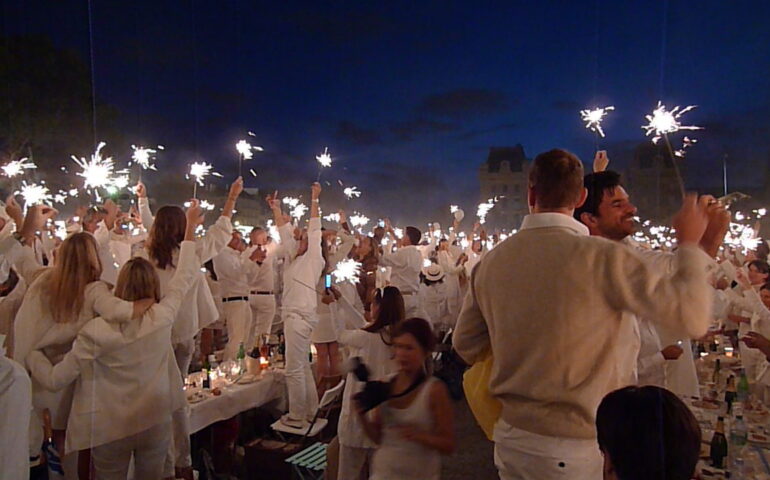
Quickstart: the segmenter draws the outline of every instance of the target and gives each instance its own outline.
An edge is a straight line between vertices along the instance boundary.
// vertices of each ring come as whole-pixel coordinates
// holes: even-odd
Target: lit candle
[[[261,370],[263,371],[267,369],[269,365],[269,363],[268,359],[264,357],[260,357],[259,359],[260,369]]]

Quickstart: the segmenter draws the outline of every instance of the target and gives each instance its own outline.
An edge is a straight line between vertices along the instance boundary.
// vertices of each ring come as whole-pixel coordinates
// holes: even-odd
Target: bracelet
[[[320,202],[319,201],[319,199],[315,198],[311,199],[311,202],[316,203]]]

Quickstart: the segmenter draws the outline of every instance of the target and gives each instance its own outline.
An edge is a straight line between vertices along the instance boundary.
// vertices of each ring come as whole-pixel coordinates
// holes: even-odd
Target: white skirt
[[[311,334],[311,341],[314,343],[327,343],[336,342],[337,340],[336,332],[333,325],[333,318],[330,312],[325,312],[323,313],[318,313],[318,322]]]

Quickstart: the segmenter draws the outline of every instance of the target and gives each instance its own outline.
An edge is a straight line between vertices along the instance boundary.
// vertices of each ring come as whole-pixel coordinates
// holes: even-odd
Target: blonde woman
[[[41,349],[51,363],[57,364],[71,348],[73,341],[84,324],[98,315],[111,322],[124,322],[143,314],[151,304],[151,300],[127,301],[114,297],[108,285],[100,280],[101,270],[97,246],[93,236],[87,233],[77,233],[65,240],[57,252],[53,267],[42,269],[31,284],[19,309],[14,326],[14,359],[25,366],[28,353],[35,349]],[[33,404],[39,419],[43,409],[50,409],[55,443],[58,448],[63,448],[65,433],[71,402],[73,387],[69,386],[55,393],[44,389],[33,375],[32,380]],[[28,255],[32,255],[30,246],[25,246]]]
[[[75,339],[72,350],[54,367],[39,349],[28,355],[28,363],[34,374],[46,388],[56,390],[76,381],[72,410],[69,418],[65,452],[91,448],[97,479],[126,479],[130,458],[134,456],[135,478],[148,479],[161,478],[171,441],[171,415],[186,404],[170,341],[172,326],[188,290],[195,278],[200,262],[195,253],[194,231],[201,221],[201,212],[196,200],[186,213],[187,224],[184,239],[180,246],[177,268],[167,288],[166,295],[161,299],[159,278],[152,264],[145,259],[135,258],[126,263],[119,273],[115,294],[127,301],[149,298],[155,303],[141,318],[121,325],[111,324],[100,318],[95,318],[86,324]]]

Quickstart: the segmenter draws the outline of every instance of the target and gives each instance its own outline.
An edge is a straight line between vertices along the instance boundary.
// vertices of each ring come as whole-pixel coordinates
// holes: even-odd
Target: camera
[[[388,400],[390,396],[390,387],[388,383],[379,381],[369,381],[370,373],[366,365],[362,362],[360,357],[353,357],[351,360],[352,365],[350,370],[356,378],[358,380],[365,383],[364,389],[360,392],[354,395],[354,399],[363,410],[367,412]]]

